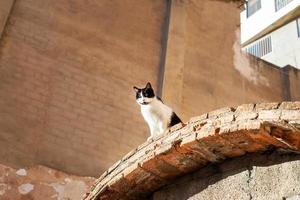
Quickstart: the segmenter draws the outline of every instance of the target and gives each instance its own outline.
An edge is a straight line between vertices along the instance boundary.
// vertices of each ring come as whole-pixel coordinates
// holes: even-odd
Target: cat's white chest
[[[173,110],[161,102],[157,100],[150,104],[141,106],[141,112],[145,120],[148,124],[150,129],[151,135],[153,137],[163,133],[167,128],[168,124],[170,121]]]
[[[141,107],[141,111],[144,118],[148,123],[157,123],[164,119],[164,115],[162,109],[158,106],[149,105],[145,105]]]

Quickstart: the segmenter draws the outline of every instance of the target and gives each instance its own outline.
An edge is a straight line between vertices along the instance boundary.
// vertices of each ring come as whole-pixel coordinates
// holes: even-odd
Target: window
[[[259,10],[261,7],[261,0],[248,0],[247,5],[247,17],[249,17]]]
[[[300,38],[300,19],[299,17],[296,21],[297,27],[298,38],[299,36]]]
[[[288,4],[294,0],[275,0],[275,10],[277,11],[284,7]]]
[[[256,42],[252,45],[246,48],[246,52],[250,53],[250,54],[260,58],[269,53],[272,52],[272,45],[271,36],[269,36],[267,37],[262,39],[257,42]]]

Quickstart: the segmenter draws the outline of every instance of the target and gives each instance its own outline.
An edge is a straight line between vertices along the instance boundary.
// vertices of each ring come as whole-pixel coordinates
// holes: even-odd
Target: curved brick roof
[[[288,150],[296,151],[300,150],[300,102],[284,102],[282,103],[271,103],[249,104],[242,105],[236,108],[222,108],[197,117],[192,118],[184,125],[179,124],[171,128],[169,132],[152,142],[147,142],[130,152],[105,172],[95,183],[90,192],[85,198],[85,200],[100,199],[141,199],[169,182],[176,177],[186,174],[201,168],[210,163],[220,162],[227,158],[231,158],[241,156],[247,153],[265,151],[271,148],[278,148]]]

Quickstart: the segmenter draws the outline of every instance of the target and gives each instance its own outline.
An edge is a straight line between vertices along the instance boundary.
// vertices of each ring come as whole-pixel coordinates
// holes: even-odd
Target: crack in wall
[[[247,169],[248,173],[247,185],[247,189],[246,191],[249,196],[249,200],[252,200],[253,198],[251,191],[251,181],[253,180],[254,176],[253,169],[252,167],[248,167]]]

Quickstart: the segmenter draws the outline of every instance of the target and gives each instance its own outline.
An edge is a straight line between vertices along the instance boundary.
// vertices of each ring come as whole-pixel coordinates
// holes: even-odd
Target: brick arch
[[[286,151],[300,151],[300,102],[284,102],[282,103],[270,103],[248,104],[242,105],[235,108],[228,107],[217,110],[192,118],[185,124],[180,124],[173,127],[166,133],[156,140],[145,143],[130,152],[106,171],[95,183],[90,192],[85,198],[86,200],[99,199],[135,199],[146,197],[156,190],[169,183],[176,178],[204,167],[212,163],[218,163],[230,158],[239,157],[249,153],[263,152],[272,149],[280,149]]]

